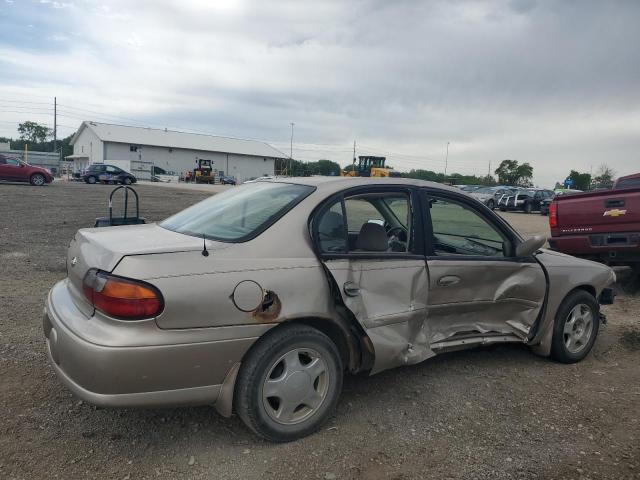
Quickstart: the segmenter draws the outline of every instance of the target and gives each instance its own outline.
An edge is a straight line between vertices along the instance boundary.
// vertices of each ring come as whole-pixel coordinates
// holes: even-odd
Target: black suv
[[[136,177],[118,167],[106,164],[91,164],[81,177],[86,183],[93,184],[98,182],[103,183],[119,183],[129,185],[137,181]]]

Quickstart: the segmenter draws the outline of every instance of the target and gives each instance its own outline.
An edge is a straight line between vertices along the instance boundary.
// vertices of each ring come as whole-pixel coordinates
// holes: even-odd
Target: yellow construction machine
[[[355,157],[351,169],[341,170],[341,176],[360,177],[400,177],[400,173],[393,171],[393,169],[385,166],[386,157],[366,156],[358,156],[358,163],[356,166]]]

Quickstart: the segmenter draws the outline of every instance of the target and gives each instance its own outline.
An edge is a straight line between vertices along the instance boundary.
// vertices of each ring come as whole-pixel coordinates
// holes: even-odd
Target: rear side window
[[[407,192],[381,192],[360,194],[337,200],[320,214],[316,222],[316,235],[319,251],[326,253],[375,253],[379,254],[400,253],[409,253],[413,250],[411,202]]]
[[[624,179],[619,181],[617,187],[618,188],[635,188],[640,187],[640,178],[633,178],[629,179]]]
[[[252,184],[244,185],[213,196],[180,212],[160,223],[161,227],[180,233],[214,240],[231,242],[248,240],[259,234],[312,192],[315,187],[293,184],[265,182],[258,182]]]

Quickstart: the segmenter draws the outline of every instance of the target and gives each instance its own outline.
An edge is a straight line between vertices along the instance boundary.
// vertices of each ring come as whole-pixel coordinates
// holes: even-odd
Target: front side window
[[[471,208],[463,204],[444,198],[433,196],[429,198],[429,209],[432,227],[432,234],[431,243],[434,256],[449,256],[453,255],[468,256],[478,256],[501,257],[506,256],[504,248],[506,238],[491,224]]]
[[[259,182],[241,186],[213,196],[176,214],[162,222],[160,226],[179,233],[221,241],[242,241],[260,233],[277,220],[315,189],[310,186],[283,183]]]
[[[316,224],[317,240],[321,252],[328,253],[409,253],[412,248],[411,242],[412,234],[410,197],[408,193],[381,192],[379,193],[362,194],[336,200],[330,206],[322,211]]]

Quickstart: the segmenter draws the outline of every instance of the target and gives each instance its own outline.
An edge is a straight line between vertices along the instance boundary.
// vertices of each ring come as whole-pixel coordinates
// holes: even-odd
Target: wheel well
[[[569,295],[575,291],[580,290],[586,291],[586,292],[590,294],[595,298],[596,296],[596,291],[594,287],[590,285],[581,285],[568,292],[565,298]]]
[[[357,372],[364,368],[370,368],[368,357],[365,352],[367,339],[359,338],[349,327],[346,323],[338,320],[328,318],[308,317],[301,317],[290,320],[281,323],[273,329],[269,330],[268,334],[276,329],[283,328],[291,324],[302,324],[316,329],[328,336],[338,348],[344,367],[348,370],[353,373]]]

